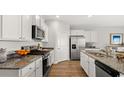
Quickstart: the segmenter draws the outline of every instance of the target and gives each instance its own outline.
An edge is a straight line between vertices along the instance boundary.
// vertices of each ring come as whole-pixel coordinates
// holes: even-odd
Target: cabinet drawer
[[[35,62],[34,62],[30,64],[21,70],[21,76],[27,76],[35,70]]]

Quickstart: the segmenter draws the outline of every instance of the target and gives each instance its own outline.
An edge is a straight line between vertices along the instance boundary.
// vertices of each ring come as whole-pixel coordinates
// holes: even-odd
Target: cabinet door
[[[97,38],[98,40],[97,36],[98,38],[97,33],[96,31],[91,31],[91,42],[97,42]]]
[[[21,69],[21,76],[24,77],[29,77],[35,70],[35,62],[32,63],[25,67]]]
[[[88,56],[82,52],[81,53],[81,65],[84,70],[87,74],[88,76]]]
[[[83,54],[84,53],[80,52],[80,65],[83,69],[83,60],[84,62]]]
[[[91,42],[91,32],[89,31],[85,31],[85,36],[86,42]]]
[[[89,57],[89,76],[91,77],[95,77],[96,76],[95,71],[95,60]]]
[[[88,61],[88,57],[85,53],[84,56],[84,69],[88,76],[88,63],[89,65]]]
[[[40,27],[41,27],[41,19],[40,15],[36,15],[36,25]]]
[[[41,19],[40,15],[33,15],[32,18],[32,25],[36,25],[40,27],[41,25]]]
[[[21,38],[21,16],[17,15],[6,15],[2,16],[2,39],[16,40],[22,39]]]
[[[54,50],[52,50],[51,53],[51,65],[54,64],[55,59],[54,58]]]
[[[31,36],[32,32],[31,34],[32,30],[32,17],[28,15],[23,15],[22,18],[22,39],[25,40],[31,40]]]
[[[48,26],[46,24],[44,28],[45,38],[41,41],[44,42],[48,42]]]
[[[41,58],[37,60],[36,63],[36,77],[41,77],[43,73],[42,74],[43,69],[42,71],[43,68],[42,63],[42,58]]]

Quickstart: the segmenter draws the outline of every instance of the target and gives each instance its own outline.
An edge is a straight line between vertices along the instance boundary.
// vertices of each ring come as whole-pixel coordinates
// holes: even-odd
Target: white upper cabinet
[[[45,36],[45,38],[41,41],[44,42],[48,42],[48,26],[45,22],[45,21],[41,15],[41,29],[44,30]]]
[[[85,31],[81,30],[71,30],[70,33],[70,35],[84,35],[85,33]]]
[[[36,15],[36,24],[37,26],[41,26],[41,17],[38,15]]]
[[[40,17],[40,21],[41,25],[40,25],[43,30],[45,23],[45,21],[41,15]]]
[[[37,25],[37,26],[41,27],[41,16],[39,15],[33,15],[32,18],[32,23],[33,25]]]
[[[48,26],[45,24],[43,29],[45,34],[45,38],[41,41],[45,42],[48,42]]]
[[[97,42],[97,41],[98,37],[97,39],[98,35],[96,31],[91,31],[91,42]]]
[[[17,15],[10,15],[12,16],[8,15],[3,15],[2,18],[2,39],[3,39],[7,40],[5,39],[10,40],[20,40],[21,38],[21,16]]]
[[[91,42],[91,32],[89,31],[85,31],[85,38],[86,42]]]
[[[86,41],[87,42],[97,42],[97,32],[95,31],[85,31],[85,36],[84,34]]]
[[[32,32],[31,34],[32,30],[32,16],[28,15],[23,15],[22,18],[22,40],[31,40],[31,36]]]

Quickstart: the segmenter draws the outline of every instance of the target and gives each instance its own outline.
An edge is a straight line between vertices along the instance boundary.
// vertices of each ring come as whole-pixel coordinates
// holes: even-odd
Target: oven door
[[[49,60],[49,56],[48,56],[44,58],[43,59],[43,76],[46,77],[48,76],[48,73],[50,69]]]

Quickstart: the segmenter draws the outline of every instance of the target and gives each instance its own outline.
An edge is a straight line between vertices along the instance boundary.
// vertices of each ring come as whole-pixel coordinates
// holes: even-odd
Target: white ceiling
[[[99,27],[103,26],[101,27],[107,26],[111,26],[118,27],[122,26],[121,27],[123,26],[124,28],[124,15],[94,15],[91,17],[89,19],[87,15],[60,15],[60,17],[61,18],[57,19],[55,15],[44,15],[43,17],[47,20],[58,20],[65,21],[63,22],[67,23],[71,25],[71,27],[75,27],[79,28],[84,27]]]

